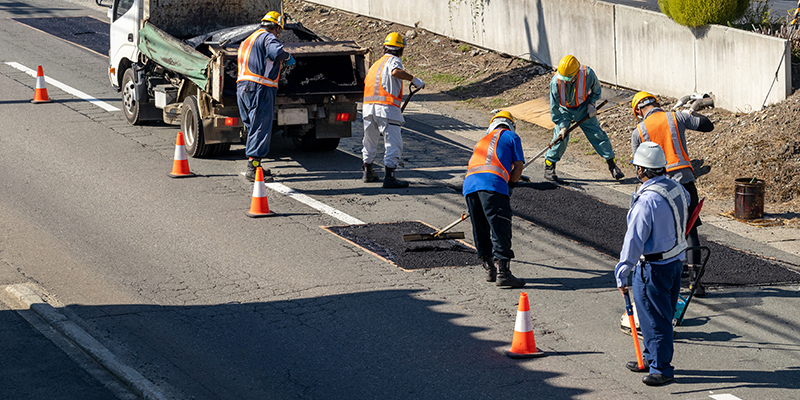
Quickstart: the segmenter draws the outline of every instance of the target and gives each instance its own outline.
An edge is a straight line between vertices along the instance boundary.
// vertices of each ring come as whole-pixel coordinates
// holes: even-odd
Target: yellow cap
[[[509,128],[515,131],[515,120],[513,116],[510,112],[506,111],[499,111],[494,115],[490,121],[490,125],[489,130],[493,130],[500,125],[508,125],[510,122]]]
[[[383,43],[384,46],[389,46],[403,48],[405,47],[405,40],[400,34],[396,32],[391,32],[393,33],[388,34]]]
[[[632,109],[635,116],[636,112],[635,114],[636,109],[655,102],[656,98],[648,92],[640,91],[634,95],[632,102]],[[643,101],[646,99],[650,99],[652,100]]]
[[[261,20],[262,23],[271,23],[279,25],[282,30],[284,27],[284,20],[282,16],[278,12],[274,11],[269,11]]]
[[[558,66],[557,71],[560,75],[564,77],[569,78],[573,77],[578,71],[580,67],[580,63],[573,55],[568,55],[563,57],[560,61]]]

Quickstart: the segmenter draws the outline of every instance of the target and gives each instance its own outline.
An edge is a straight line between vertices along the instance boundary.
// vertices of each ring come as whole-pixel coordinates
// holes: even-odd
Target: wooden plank
[[[555,126],[550,117],[550,102],[548,96],[538,98],[519,104],[502,109],[509,112],[517,119],[532,123],[547,129],[554,129]]]

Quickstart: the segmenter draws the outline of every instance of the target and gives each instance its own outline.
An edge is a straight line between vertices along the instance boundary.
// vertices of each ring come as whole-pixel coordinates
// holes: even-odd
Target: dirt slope
[[[285,0],[284,11],[312,30],[336,40],[353,40],[373,50],[373,56],[381,53],[381,44],[386,34],[393,31],[399,32],[407,38],[407,49],[403,57],[406,69],[421,77],[427,84],[426,93],[437,93],[451,98],[488,115],[489,111],[547,95],[550,81],[554,72],[538,64],[479,48],[420,29],[373,19],[296,0]],[[707,212],[731,211],[735,178],[756,177],[765,181],[767,185],[765,212],[786,218],[794,226],[800,227],[800,118],[800,90],[786,100],[757,112],[731,112],[719,109],[701,110],[715,123],[715,130],[709,133],[687,132],[687,139],[701,197],[705,195]],[[599,118],[610,137],[627,176],[633,176],[633,169],[626,166],[630,156],[630,133],[636,123],[628,103],[606,110]],[[606,167],[584,142],[585,153],[571,152],[580,160],[600,170]],[[533,125],[526,124],[519,130],[529,130],[546,141],[552,133]],[[676,103],[676,99],[660,98],[662,105],[670,107]],[[793,77],[800,81],[800,65],[795,64]],[[585,142],[585,138],[572,140]]]

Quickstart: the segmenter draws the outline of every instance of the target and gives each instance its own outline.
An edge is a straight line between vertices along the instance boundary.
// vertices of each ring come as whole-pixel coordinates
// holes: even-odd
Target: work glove
[[[508,183],[508,188],[509,196],[511,196],[515,187],[517,187],[518,183],[519,182],[514,182],[509,180]]]
[[[294,65],[296,62],[292,55],[291,54],[287,60],[286,59],[285,66],[287,66],[288,67]]]
[[[565,127],[561,127],[559,133],[557,140],[558,138],[558,141],[562,141],[566,139],[567,133],[567,128]]]
[[[425,83],[420,79],[418,77],[414,77],[411,83],[413,85],[420,89],[424,88],[425,87]]]
[[[587,114],[590,119],[596,117],[597,113],[597,111],[596,107],[593,103],[589,103],[587,107]]]

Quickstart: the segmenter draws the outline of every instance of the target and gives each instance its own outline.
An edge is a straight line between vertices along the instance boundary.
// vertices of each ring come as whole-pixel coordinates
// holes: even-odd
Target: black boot
[[[363,163],[362,166],[363,174],[362,178],[363,182],[367,183],[379,181],[381,179],[375,171],[372,163]]]
[[[274,180],[271,176],[271,170],[263,168],[261,163],[261,159],[254,158],[247,161],[247,167],[245,177],[248,181],[253,182],[255,181],[255,176],[257,167],[261,166],[264,177],[264,182],[271,182]]]
[[[558,181],[558,177],[556,173],[556,163],[545,159],[544,177],[546,180],[553,181]]]
[[[510,260],[506,259],[507,260],[496,260],[495,265],[497,269],[497,273],[496,286],[507,288],[519,288],[525,286],[525,280],[523,279],[514,277],[511,272],[509,266]]]
[[[385,175],[383,184],[383,188],[405,188],[409,186],[409,182],[401,180],[396,179],[395,174],[395,168],[385,167]]]
[[[608,167],[610,172],[615,180],[619,180],[623,178],[624,178],[624,174],[619,168],[616,164],[613,158],[607,160]]]
[[[486,274],[486,282],[495,282],[497,275],[497,270],[495,264],[494,258],[490,256],[482,259],[482,265],[485,270]]]
[[[693,265],[689,264],[689,269],[692,282],[694,282],[698,274],[701,267],[700,265]],[[704,286],[698,282],[695,289],[694,296],[697,297],[705,297],[706,293]]]

